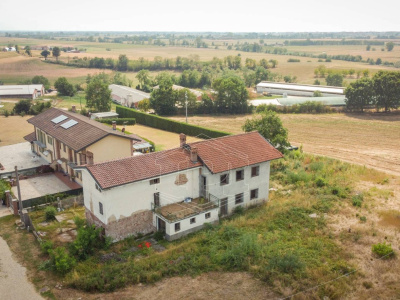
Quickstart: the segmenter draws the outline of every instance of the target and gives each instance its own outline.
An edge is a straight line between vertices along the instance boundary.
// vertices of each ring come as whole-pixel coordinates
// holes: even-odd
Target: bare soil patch
[[[26,141],[22,138],[28,134],[34,131],[34,127],[26,121],[33,116],[23,116],[25,117],[17,116],[10,116],[8,117],[0,116],[0,147],[13,144],[20,143]]]
[[[283,124],[289,131],[289,139],[293,145],[303,146],[304,151],[309,153],[332,157],[349,162],[367,166],[391,174],[400,175],[400,114],[325,114],[321,115],[303,114],[279,114]],[[251,118],[251,115],[239,115],[235,116],[194,116],[189,118],[188,123],[233,133],[242,133],[241,127],[247,118]],[[185,117],[173,117],[174,120],[183,121]]]

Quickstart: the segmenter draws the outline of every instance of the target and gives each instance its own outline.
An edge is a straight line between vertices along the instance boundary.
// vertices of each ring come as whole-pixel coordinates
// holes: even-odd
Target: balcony
[[[204,212],[219,208],[219,199],[211,195],[210,195],[209,199],[202,197],[194,198],[189,202],[185,201],[168,204],[169,205],[156,206],[152,202],[152,210],[161,217],[168,222],[171,223],[197,215]]]

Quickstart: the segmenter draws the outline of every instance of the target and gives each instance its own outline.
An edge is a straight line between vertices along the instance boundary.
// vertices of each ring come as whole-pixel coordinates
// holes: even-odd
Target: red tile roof
[[[236,135],[232,135],[193,143],[190,144],[191,148],[196,147],[198,150],[198,154],[204,164],[213,173],[219,173],[227,171],[231,169],[235,169],[268,161],[284,157],[277,149],[275,149],[265,138],[255,131],[253,132]]]
[[[195,163],[191,163],[189,151],[182,148],[179,148],[137,156],[86,166],[89,171],[101,187],[105,189],[129,183],[146,179],[154,178],[158,176],[205,165],[212,173],[218,173],[276,159],[284,156],[268,142],[257,132],[248,133],[218,138],[188,144],[193,149],[195,146],[198,150],[199,162]]]
[[[23,137],[23,138],[29,142],[33,143],[31,142],[36,141],[36,134],[37,133],[33,132],[29,134]]]
[[[133,143],[138,142],[145,142],[141,138],[135,135],[126,135],[94,120],[88,118],[77,113],[70,112],[56,108],[51,108],[38,115],[29,119],[28,122],[53,137],[59,140],[66,145],[76,151],[79,151],[85,148],[103,138],[109,135],[114,135],[133,140]],[[77,124],[67,129],[60,126],[72,119],[77,121]],[[62,114],[68,118],[55,125],[51,120],[61,115]]]
[[[188,152],[181,148],[177,148],[168,150],[116,160],[101,163],[89,166],[86,167],[101,187],[103,189],[112,187],[159,176],[192,168],[203,165],[200,162],[192,163]]]

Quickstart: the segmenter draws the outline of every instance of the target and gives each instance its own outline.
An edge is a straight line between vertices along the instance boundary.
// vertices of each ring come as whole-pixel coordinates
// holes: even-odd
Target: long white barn
[[[344,87],[338,87],[315,85],[304,85],[292,83],[284,83],[263,81],[256,85],[257,93],[267,93],[281,95],[285,94],[289,96],[313,96],[315,91],[320,91],[323,96],[344,95]]]

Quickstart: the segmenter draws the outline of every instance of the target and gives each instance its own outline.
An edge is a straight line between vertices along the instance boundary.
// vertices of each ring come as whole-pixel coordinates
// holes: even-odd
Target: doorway
[[[220,212],[221,217],[229,215],[228,214],[228,198],[224,198],[219,201],[221,201]]]
[[[158,231],[163,232],[167,231],[166,230],[166,225],[165,221],[158,217],[157,218],[157,227]]]

